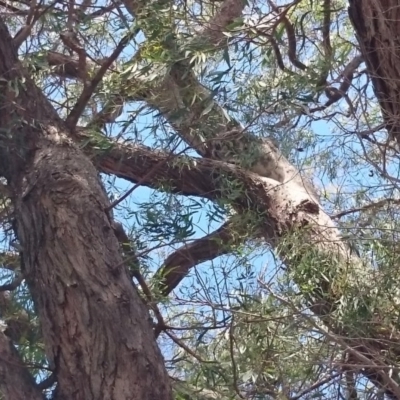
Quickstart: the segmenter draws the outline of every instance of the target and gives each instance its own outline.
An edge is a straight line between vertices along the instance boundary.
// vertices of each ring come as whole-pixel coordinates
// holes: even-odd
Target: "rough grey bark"
[[[22,248],[23,272],[33,297],[41,323],[47,356],[57,376],[58,386],[55,399],[71,400],[126,399],[172,399],[169,379],[153,334],[148,313],[128,275],[119,252],[119,245],[111,227],[112,221],[106,210],[109,204],[94,167],[68,137],[68,132],[47,100],[21,68],[5,24],[0,20],[0,127],[0,174],[6,177],[11,193],[16,220],[16,232]]]

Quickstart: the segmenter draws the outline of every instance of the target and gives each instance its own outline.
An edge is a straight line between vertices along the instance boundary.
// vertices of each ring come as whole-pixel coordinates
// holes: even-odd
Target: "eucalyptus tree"
[[[128,0],[99,3],[88,1],[1,2],[0,26],[0,135],[1,217],[4,230],[3,281],[1,288],[0,388],[6,399],[44,398],[65,399],[172,399],[174,388],[176,398],[302,398],[333,395],[332,384],[352,398],[384,395],[400,399],[398,364],[397,191],[398,152],[396,142],[396,8],[388,2],[350,2],[350,19],[344,2],[329,0],[318,2],[297,0],[286,4],[240,0],[175,2]],[[250,258],[255,251],[274,255],[278,275],[266,282]],[[196,266],[206,261],[214,273],[215,284],[212,288]],[[201,214],[202,226],[217,225],[214,230],[199,238],[193,216]],[[133,207],[137,187],[150,187],[150,198]],[[237,258],[229,277],[220,260]],[[197,272],[198,282],[194,282],[190,272]]]

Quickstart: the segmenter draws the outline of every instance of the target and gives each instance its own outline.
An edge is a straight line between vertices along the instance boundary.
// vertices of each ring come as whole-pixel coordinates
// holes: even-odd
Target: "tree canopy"
[[[395,0],[277,0],[102,0],[0,0],[0,399],[111,400],[349,399],[400,399],[399,205],[400,137],[400,8]]]

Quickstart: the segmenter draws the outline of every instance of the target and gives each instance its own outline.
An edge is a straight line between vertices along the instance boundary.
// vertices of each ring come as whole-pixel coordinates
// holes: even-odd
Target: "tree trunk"
[[[106,210],[109,204],[94,166],[72,143],[63,124],[50,104],[25,73],[19,64],[6,27],[0,19],[0,128],[0,175],[5,176],[11,189],[15,213],[17,235],[22,248],[23,273],[31,292],[40,320],[48,359],[57,376],[58,384],[55,399],[82,400],[115,399],[166,400],[172,398],[169,379],[153,333],[149,315],[128,275],[119,252],[119,246],[112,229],[112,221]]]
[[[400,8],[397,0],[349,0],[349,16],[354,27],[361,50],[367,65],[369,75],[372,81],[375,93],[379,101],[381,107],[383,118],[391,138],[400,143],[400,85],[398,77],[400,76]]]

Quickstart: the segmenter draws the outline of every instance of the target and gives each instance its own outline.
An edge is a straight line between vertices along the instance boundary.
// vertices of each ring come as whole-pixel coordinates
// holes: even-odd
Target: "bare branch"
[[[339,377],[342,373],[343,372],[339,372],[334,374],[330,374],[327,376],[325,376],[316,382],[302,390],[301,390],[299,394],[292,397],[291,396],[289,400],[300,400],[306,396],[309,393],[330,382]]]
[[[103,16],[105,14],[113,10],[119,6],[122,3],[121,0],[115,0],[117,1],[112,1],[110,5],[108,6],[104,6],[100,7],[95,11],[88,15],[86,15],[86,18],[92,19]]]
[[[75,128],[78,121],[88,102],[92,96],[96,88],[101,81],[104,76],[113,62],[117,59],[124,49],[129,42],[133,34],[130,33],[122,38],[111,55],[102,65],[94,77],[91,81],[90,84],[85,87],[78,100],[71,112],[66,119],[65,124],[70,128]]]
[[[363,56],[359,55],[351,60],[340,74],[338,79],[342,79],[339,89],[334,88],[332,87],[328,87],[325,89],[325,93],[329,100],[325,103],[324,108],[328,107],[336,102],[346,95],[351,85],[352,81],[354,77],[354,73],[359,66],[363,61]]]
[[[182,341],[178,338],[172,333],[166,329],[165,334],[168,336],[180,347],[187,353],[201,363],[206,363],[207,361],[203,359],[200,355],[197,354],[189,347]]]
[[[150,291],[140,272],[139,263],[137,259],[135,249],[131,244],[129,239],[121,223],[113,220],[113,229],[116,236],[127,259],[132,267],[130,268],[131,276],[135,278],[138,281],[142,288],[144,293],[149,301],[153,299]]]
[[[16,48],[18,49],[25,40],[27,39],[31,32],[33,26],[37,19],[35,14],[37,13],[37,0],[31,0],[28,15],[27,17],[25,26],[19,31],[13,39],[13,43]]]
[[[31,0],[31,2],[26,21],[25,26],[20,29],[17,33],[13,39],[13,44],[17,50],[22,44],[30,35],[33,27],[38,20],[47,12],[55,6],[60,0],[55,0],[45,7],[42,7],[40,4],[38,5],[36,0]]]
[[[94,150],[96,139],[91,140],[91,135],[80,129],[71,136],[78,142],[87,142],[83,150],[92,160],[102,173],[114,175],[134,183],[141,182],[142,185],[181,194],[198,196],[208,198],[215,198],[215,188],[211,174],[213,167],[226,166],[226,163],[191,158],[182,156],[173,158],[169,153],[153,150],[146,146],[134,144],[122,144],[103,137],[108,149],[101,152]],[[147,176],[150,170],[155,171],[151,176]],[[235,167],[227,165],[228,170]],[[208,178],[202,174],[209,174]],[[162,169],[157,167],[163,165]]]
[[[29,10],[22,10],[7,3],[7,1],[3,1],[1,0],[0,2],[0,6],[5,8],[6,9],[11,11],[17,15],[27,15],[29,12]]]
[[[331,61],[332,55],[332,49],[330,39],[331,12],[330,8],[331,6],[331,0],[324,0],[323,7],[323,14],[322,37],[323,35],[322,43],[324,54],[326,60],[324,61],[328,64],[324,68],[320,77],[317,83],[317,89],[326,87],[327,81],[326,83],[329,73],[329,69]]]
[[[49,376],[42,381],[37,384],[38,388],[42,390],[48,389],[49,388],[56,383],[56,375],[53,373],[52,372]]]
[[[383,207],[388,206],[391,204],[396,205],[400,205],[400,199],[388,198],[389,199],[385,199],[374,202],[371,203],[361,207],[354,208],[340,212],[331,216],[331,218],[338,219],[344,216],[355,213],[364,211],[371,210],[371,209],[376,210]]]
[[[286,7],[285,7],[284,11],[280,11],[278,6],[271,0],[267,0],[274,12],[278,14],[279,18],[279,21],[283,23],[284,25],[288,40],[288,55],[289,59],[294,66],[304,71],[308,67],[299,60],[297,56],[297,42],[295,32],[293,25],[288,18],[287,14],[291,7],[299,2],[298,0]]]
[[[136,251],[134,247],[131,243],[121,223],[114,221],[113,224],[113,229],[116,236],[119,242],[124,253],[126,262],[130,262],[131,266],[130,270],[131,274],[137,281],[142,289],[146,299],[146,304],[153,310],[154,314],[157,319],[157,325],[154,333],[157,338],[159,334],[163,329],[164,331],[165,323],[163,317],[161,313],[145,280],[141,273],[140,269],[139,262],[136,256]]]

